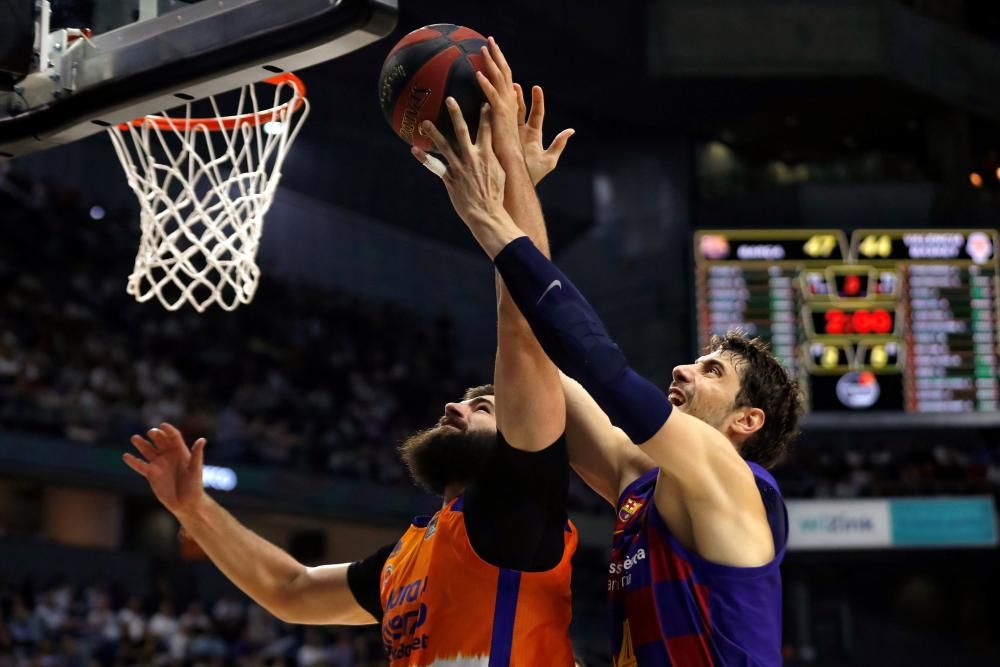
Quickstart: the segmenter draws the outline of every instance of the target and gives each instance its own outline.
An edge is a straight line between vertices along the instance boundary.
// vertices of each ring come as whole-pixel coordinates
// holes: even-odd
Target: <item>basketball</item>
[[[396,134],[412,145],[427,151],[434,150],[432,142],[417,131],[420,122],[431,120],[449,140],[455,140],[454,130],[444,102],[449,95],[456,99],[469,126],[471,136],[475,141],[481,105],[486,101],[474,74],[484,65],[480,49],[487,44],[484,36],[469,28],[452,24],[433,24],[414,31],[403,37],[388,54],[380,73],[378,89],[379,102],[384,116]]]

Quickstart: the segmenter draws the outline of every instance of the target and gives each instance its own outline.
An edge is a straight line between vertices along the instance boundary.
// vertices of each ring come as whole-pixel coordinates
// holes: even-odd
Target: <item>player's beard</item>
[[[399,446],[400,456],[416,483],[434,494],[443,496],[447,486],[452,484],[465,486],[475,479],[482,470],[497,446],[497,431],[462,431],[440,425],[414,433]]]

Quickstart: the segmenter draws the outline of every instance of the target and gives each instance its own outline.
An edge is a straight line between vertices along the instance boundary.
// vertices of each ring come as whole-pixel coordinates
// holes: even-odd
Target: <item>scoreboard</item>
[[[856,230],[849,235],[841,230],[789,230],[701,230],[695,234],[696,299],[699,342],[705,347],[711,336],[738,327],[747,335],[762,337],[802,384],[811,411],[893,411],[911,413],[1000,413],[1000,369],[998,232],[994,229],[940,230]]]

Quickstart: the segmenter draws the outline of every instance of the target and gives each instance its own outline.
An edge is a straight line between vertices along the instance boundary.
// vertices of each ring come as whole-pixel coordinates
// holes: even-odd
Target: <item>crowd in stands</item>
[[[408,483],[394,446],[413,431],[431,425],[467,385],[483,383],[484,378],[465,379],[453,361],[459,354],[448,320],[422,318],[390,304],[373,303],[301,285],[290,287],[264,276],[252,305],[229,313],[214,308],[200,315],[190,308],[170,313],[154,301],[140,304],[124,292],[139,237],[134,213],[103,212],[98,220],[78,193],[43,184],[12,171],[0,175],[0,208],[5,214],[0,230],[0,393],[0,428],[55,435],[81,442],[127,447],[128,436],[170,420],[187,434],[208,436],[210,463],[252,463],[330,473],[381,482]]]
[[[227,594],[205,605],[196,600],[180,604],[169,595],[150,596],[130,595],[96,584],[81,589],[64,582],[37,591],[24,580],[16,585],[0,580],[0,667],[362,667],[384,665],[384,655],[376,628],[310,628],[285,624],[242,596]]]
[[[862,440],[863,445],[826,447],[805,445],[794,447],[788,461],[776,471],[776,476],[786,497],[876,497],[953,494],[957,495],[986,494],[1000,495],[1000,440],[985,437],[970,442],[968,437],[958,440],[943,434],[927,443],[908,444],[904,435],[890,443],[872,439]]]
[[[304,285],[288,286],[265,274],[252,305],[230,313],[214,308],[201,315],[188,308],[169,313],[154,301],[138,305],[124,290],[139,238],[134,213],[108,211],[96,216],[80,193],[19,174],[8,166],[0,170],[0,285],[0,429],[53,435],[87,443],[124,447],[130,435],[169,420],[191,436],[208,436],[207,462],[259,464],[392,484],[410,484],[395,447],[405,436],[436,421],[445,402],[489,378],[467,374],[456,362],[462,349],[447,319],[434,320],[387,303],[376,303]],[[789,497],[810,497],[960,493],[997,493],[1000,488],[1000,449],[996,445],[973,448],[954,442],[912,448],[793,446],[788,462],[776,472]],[[575,479],[570,500],[578,508],[603,512],[606,504]]]

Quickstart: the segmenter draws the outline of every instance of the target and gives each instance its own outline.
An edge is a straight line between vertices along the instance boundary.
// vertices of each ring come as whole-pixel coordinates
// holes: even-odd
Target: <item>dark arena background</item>
[[[589,298],[636,369],[665,388],[674,365],[694,359],[712,334],[736,325],[765,338],[807,388],[809,409],[791,454],[775,473],[789,502],[792,536],[783,567],[784,662],[796,666],[1000,665],[1000,580],[995,503],[1000,487],[1000,406],[997,229],[1000,218],[1000,4],[986,0],[717,0],[400,2],[396,27],[386,38],[298,72],[313,108],[286,160],[258,254],[262,275],[254,301],[235,310],[164,310],[155,300],[140,304],[124,291],[139,242],[139,210],[106,133],[0,162],[0,666],[239,665],[367,667],[385,664],[378,628],[301,627],[281,623],[232,587],[121,460],[130,435],[169,420],[190,437],[207,436],[205,487],[244,524],[307,564],[351,562],[397,540],[412,516],[434,512],[440,501],[415,490],[395,450],[402,438],[437,421],[446,402],[491,379],[496,337],[492,267],[455,214],[438,179],[419,166],[384,121],[375,91],[382,60],[399,37],[423,25],[449,21],[498,38],[520,83],[546,89],[546,141],[566,126],[577,130],[557,168],[539,187],[555,261]],[[613,511],[574,476],[570,512],[582,535],[573,570],[573,644],[582,665],[609,665],[606,577]],[[53,1],[52,29],[109,21],[108,1]],[[4,35],[23,34],[13,0],[3,1]],[[124,17],[150,2],[112,3]],[[191,3],[151,0],[163,13]]]

